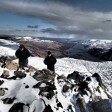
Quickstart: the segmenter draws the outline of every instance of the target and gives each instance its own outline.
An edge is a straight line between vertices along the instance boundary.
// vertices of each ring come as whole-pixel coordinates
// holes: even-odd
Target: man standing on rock
[[[48,53],[46,54],[48,54],[45,59],[44,62],[47,66],[47,70],[48,69],[52,71],[55,72],[55,68],[54,65],[55,65],[57,61],[55,57],[54,57],[50,51],[48,51]]]
[[[28,49],[27,50],[23,44],[22,43],[19,47],[19,48],[16,52],[15,54],[16,56],[19,60],[19,67],[20,69],[24,69],[24,67],[27,67],[28,63],[28,58],[29,56],[30,58],[31,54]]]

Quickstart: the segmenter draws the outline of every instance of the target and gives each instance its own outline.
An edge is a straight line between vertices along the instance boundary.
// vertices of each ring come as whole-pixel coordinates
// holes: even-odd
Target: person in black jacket
[[[24,67],[27,67],[28,63],[28,57],[32,56],[31,55],[31,54],[28,49],[26,49],[24,45],[21,44],[19,47],[19,48],[16,52],[15,54],[16,56],[19,60],[19,68],[24,69]]]
[[[48,51],[48,54],[45,59],[44,62],[47,66],[47,69],[52,70],[50,71],[55,71],[55,67],[53,66],[55,65],[57,61],[55,57],[54,57],[50,51]]]

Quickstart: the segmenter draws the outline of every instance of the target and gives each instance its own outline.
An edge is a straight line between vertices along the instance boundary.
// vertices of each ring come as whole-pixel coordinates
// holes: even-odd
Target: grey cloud
[[[103,12],[84,11],[78,8],[75,8],[66,4],[62,3],[59,4],[58,2],[38,2],[32,3],[34,2],[29,2],[21,0],[4,0],[6,1],[0,0],[0,10],[2,10],[20,15],[25,16],[33,17],[41,19],[47,22],[56,26],[56,29],[54,30],[49,30],[47,29],[40,32],[47,33],[56,35],[64,35],[64,34],[69,36],[70,35],[79,35],[78,38],[84,37],[94,38],[98,38],[102,39],[106,38],[108,39],[112,39],[112,22],[107,20],[112,20],[112,12],[107,12],[103,13]]]
[[[41,32],[46,33],[55,33],[57,31],[55,29],[51,28],[47,28],[45,29],[41,29]]]

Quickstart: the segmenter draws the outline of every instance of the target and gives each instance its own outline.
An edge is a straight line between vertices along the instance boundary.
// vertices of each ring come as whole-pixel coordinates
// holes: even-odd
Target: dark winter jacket
[[[19,49],[17,50],[15,54],[18,59],[19,57],[19,60],[22,60],[20,61],[25,60],[32,55],[31,54],[26,48],[22,51]]]
[[[57,62],[56,58],[52,55],[51,56],[47,56],[44,61],[44,63],[48,66],[53,65]]]

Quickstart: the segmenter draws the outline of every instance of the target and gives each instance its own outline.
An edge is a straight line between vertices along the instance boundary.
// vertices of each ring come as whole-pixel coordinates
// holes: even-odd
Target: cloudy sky
[[[0,33],[5,34],[20,34],[18,35],[24,34],[27,36],[31,35],[38,36],[59,37],[63,37],[81,39],[112,39],[112,0],[0,0]],[[37,27],[35,29],[35,26],[39,26]]]

